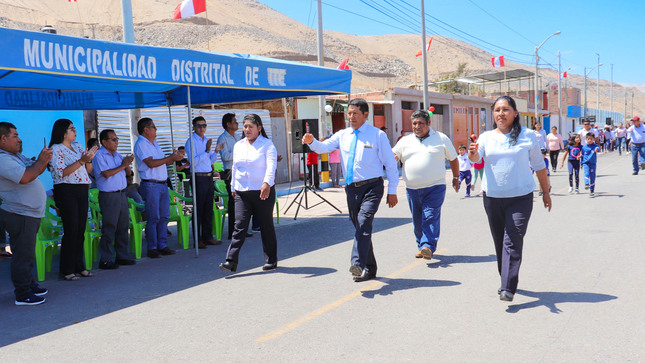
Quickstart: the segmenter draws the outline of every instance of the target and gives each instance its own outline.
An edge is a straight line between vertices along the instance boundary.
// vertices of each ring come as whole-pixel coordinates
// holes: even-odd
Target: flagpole
[[[562,107],[561,103],[562,99],[561,90],[561,54],[559,50],[558,52],[558,113],[559,119],[558,121],[560,126],[560,130],[561,132],[562,124],[562,112],[561,107]]]
[[[209,29],[210,31],[210,25],[208,20],[207,1],[204,2],[205,16],[206,26],[207,44],[207,48],[209,52],[210,50],[210,34]]]
[[[427,110],[429,108],[428,85],[427,62],[427,55],[426,36],[425,15],[425,11],[424,0],[421,0],[421,17],[422,39],[422,50],[423,72],[423,98],[424,110]]]

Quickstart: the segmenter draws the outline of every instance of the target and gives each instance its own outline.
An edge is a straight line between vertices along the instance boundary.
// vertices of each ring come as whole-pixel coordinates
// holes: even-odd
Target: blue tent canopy
[[[191,103],[223,103],[313,95],[349,94],[352,72],[250,55],[205,52],[183,49],[155,47],[71,37],[53,34],[0,28],[0,48],[4,53],[0,59],[0,109],[63,110],[108,109],[126,109],[188,104],[188,86]]]

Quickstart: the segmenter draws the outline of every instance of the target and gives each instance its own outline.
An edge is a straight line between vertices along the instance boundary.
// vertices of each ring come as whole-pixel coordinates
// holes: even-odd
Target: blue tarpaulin
[[[196,51],[184,49],[155,47],[71,37],[54,34],[0,28],[0,48],[3,52],[0,62],[0,109],[49,110],[126,109],[188,104],[187,90],[190,85],[192,104],[234,102],[313,95],[349,94],[352,72],[250,55]]]

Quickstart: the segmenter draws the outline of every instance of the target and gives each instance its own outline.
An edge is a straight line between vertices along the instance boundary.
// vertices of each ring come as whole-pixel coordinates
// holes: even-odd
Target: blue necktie
[[[355,156],[359,130],[353,130],[353,134],[354,133],[349,152],[347,164],[346,182],[347,186],[353,182],[353,171]]]

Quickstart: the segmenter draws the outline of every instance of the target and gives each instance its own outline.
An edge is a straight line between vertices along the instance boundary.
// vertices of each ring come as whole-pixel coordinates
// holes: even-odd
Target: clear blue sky
[[[600,78],[609,80],[611,76],[610,64],[613,64],[613,81],[623,83],[645,83],[645,0],[528,0],[506,1],[478,0],[425,0],[426,26],[429,34],[439,34],[468,42],[496,55],[504,55],[507,59],[526,64],[534,64],[534,50],[544,39],[558,30],[562,33],[549,39],[540,49],[541,67],[549,67],[548,62],[557,69],[557,51],[562,52],[562,70],[572,67],[569,72],[582,75],[585,66],[589,69],[597,64],[597,52],[600,56]],[[420,18],[419,11],[421,0],[323,0],[323,29],[361,35],[404,34],[420,34]],[[313,28],[317,27],[316,0],[257,0],[296,20]],[[589,76],[595,78],[597,73],[594,69]]]

